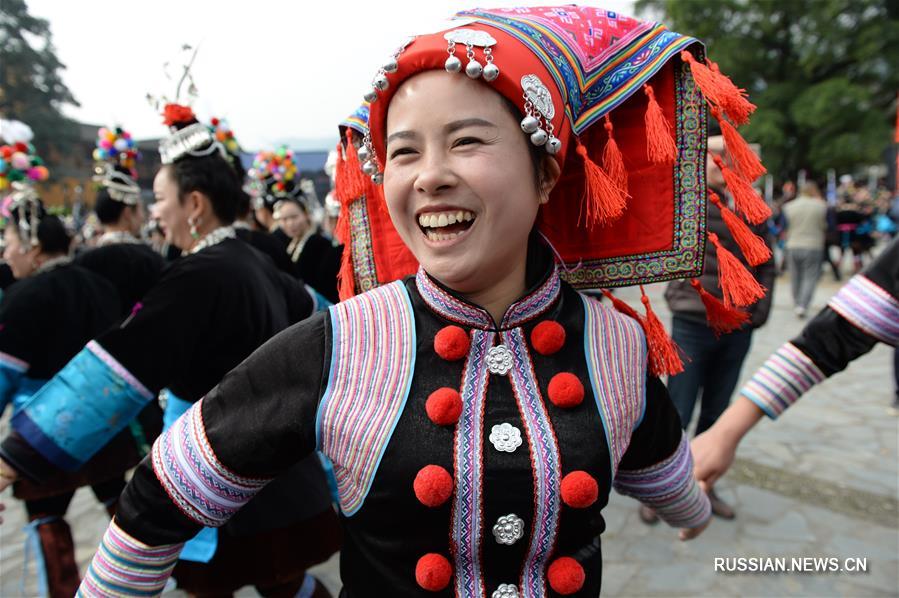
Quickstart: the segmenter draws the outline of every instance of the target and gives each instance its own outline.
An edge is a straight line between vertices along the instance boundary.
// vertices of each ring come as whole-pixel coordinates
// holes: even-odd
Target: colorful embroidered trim
[[[12,425],[32,446],[53,464],[68,471],[77,470],[135,418],[141,410],[154,396],[113,357],[95,342],[91,341],[43,387],[28,400],[12,419]]]
[[[472,333],[471,348],[464,367],[461,390],[463,409],[456,427],[454,443],[454,464],[456,488],[453,497],[451,528],[452,532],[456,595],[476,597],[483,596],[485,591],[480,559],[483,530],[482,512],[483,452],[483,419],[489,374],[486,364],[487,351],[493,346],[495,333],[474,329]]]
[[[827,378],[808,356],[791,343],[786,343],[767,359],[740,391],[741,395],[752,401],[771,418],[775,419],[813,386]]]
[[[331,367],[327,387],[320,404],[316,425],[317,447],[333,464],[342,512],[349,517],[361,508],[408,396],[415,364],[416,342],[414,319],[411,302],[402,282],[396,281],[331,307],[332,341]]]
[[[350,220],[352,247],[352,255],[357,294],[369,291],[378,285],[376,269],[372,245],[372,237],[368,211],[368,200],[365,196],[359,200],[350,203],[348,209]],[[374,205],[373,209],[381,209],[378,205]]]
[[[611,461],[611,470],[613,479],[619,463],[629,444],[633,430],[637,427],[645,409],[645,385],[647,361],[646,341],[640,325],[632,319],[602,305],[597,300],[581,294],[585,312],[584,335],[585,354],[594,398],[603,423]]]
[[[517,328],[502,334],[503,341],[513,356],[513,366],[509,373],[513,390],[525,428],[530,451],[535,488],[535,513],[530,542],[524,566],[519,590],[522,598],[540,598],[546,594],[544,571],[555,544],[559,523],[561,484],[561,463],[557,440],[541,395],[534,370],[527,351],[527,343],[521,329]]]
[[[206,436],[202,413],[202,400],[195,404],[155,441],[152,451],[152,465],[156,477],[171,499],[185,515],[195,522],[207,527],[217,527],[222,525],[245,504],[250,501],[269,480],[265,479],[241,477],[227,469],[218,459]]]
[[[77,597],[90,598],[102,598],[126,596],[156,596],[160,595],[177,561],[182,544],[163,545],[155,547],[149,546],[132,537],[119,527],[114,519],[110,524],[94,557],[77,593]]]
[[[696,482],[693,475],[693,463],[687,438],[684,433],[675,452],[668,458],[650,467],[632,471],[619,470],[613,485],[618,492],[634,498],[654,509],[665,522],[674,527],[699,527],[711,517],[711,506],[708,498]]]
[[[652,283],[697,276],[702,272],[706,232],[705,135],[707,112],[706,103],[692,79],[688,65],[684,64],[675,70],[676,129],[679,151],[674,170],[674,183],[673,244],[669,250],[589,260],[562,273],[563,278],[576,288],[606,288]]]
[[[486,310],[462,300],[444,289],[427,274],[423,268],[419,268],[416,278],[416,285],[422,297],[432,310],[447,320],[469,327],[483,329],[493,329],[495,325],[492,317]],[[559,296],[561,287],[558,264],[556,264],[546,280],[536,289],[510,306],[503,318],[501,325],[503,329],[514,328],[545,313],[553,304]]]
[[[895,346],[899,345],[899,301],[882,288],[863,275],[856,275],[849,280],[829,302],[828,306],[862,331],[882,342]]]

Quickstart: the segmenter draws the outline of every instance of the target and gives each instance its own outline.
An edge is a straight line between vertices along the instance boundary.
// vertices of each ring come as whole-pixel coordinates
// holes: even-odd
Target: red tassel
[[[725,91],[721,87],[721,83],[718,77],[705,65],[697,61],[689,51],[685,50],[681,52],[681,59],[685,62],[689,64],[693,78],[703,96],[710,102],[722,107],[724,103],[723,99]]]
[[[726,119],[722,117],[720,109],[712,105],[711,110],[713,117],[719,122],[728,153],[740,174],[748,181],[754,181],[767,172],[756,154],[739,133]]]
[[[357,150],[353,142],[353,134],[352,130],[348,128],[346,134],[345,154],[346,170],[346,175],[348,184],[346,201],[350,202],[354,201],[360,197],[365,193],[366,187],[365,183],[368,176],[362,171],[358,156]]]
[[[743,310],[729,306],[704,289],[698,279],[693,279],[690,285],[698,292],[706,310],[708,323],[717,336],[740,329],[750,320],[750,314]]]
[[[748,263],[752,266],[758,266],[768,261],[771,257],[771,251],[764,239],[754,233],[742,219],[721,202],[720,197],[713,191],[709,190],[709,199],[721,212],[724,222]]]
[[[650,300],[641,284],[641,299],[646,311],[646,315],[642,320],[644,331],[646,336],[649,362],[648,367],[651,374],[656,377],[664,375],[672,376],[684,371],[683,363],[679,355],[680,350],[665,330],[664,326],[651,308]]]
[[[608,135],[608,139],[603,152],[603,166],[609,177],[619,189],[626,191],[628,187],[627,177],[627,171],[623,161],[623,157],[614,137],[613,126],[610,118],[607,113],[605,116],[605,122],[604,126]]]
[[[638,313],[628,304],[616,296],[611,292],[603,288],[602,292],[606,298],[610,301],[615,309],[621,313],[632,318],[638,322],[642,320]]]
[[[584,170],[586,185],[585,191],[586,197],[586,216],[589,227],[598,224],[605,225],[621,216],[626,206],[626,192],[616,186],[614,182],[605,171],[589,158],[587,148],[577,139],[577,152],[584,161]]]
[[[752,275],[745,267],[736,256],[724,247],[716,234],[710,232],[707,237],[715,245],[718,261],[718,281],[726,304],[730,306],[748,306],[765,296],[766,290]]]
[[[718,86],[722,91],[722,106],[728,116],[732,120],[739,126],[748,122],[750,117],[757,107],[748,100],[746,90],[736,86],[729,77],[721,72],[717,64],[707,58],[706,60],[710,70],[718,82]]]
[[[674,162],[677,156],[677,147],[671,131],[671,127],[664,115],[661,107],[655,97],[653,88],[646,83],[643,88],[648,100],[647,109],[644,118],[647,140],[647,156],[650,162],[657,164],[668,164]]]
[[[747,221],[754,224],[760,224],[768,219],[772,213],[770,208],[761,197],[741,175],[726,166],[720,156],[713,154],[713,159],[722,172],[727,187],[734,199],[736,210],[744,215]]]

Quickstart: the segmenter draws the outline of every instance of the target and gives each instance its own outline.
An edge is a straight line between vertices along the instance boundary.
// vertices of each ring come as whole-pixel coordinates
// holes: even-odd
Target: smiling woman
[[[600,594],[602,513],[613,487],[644,502],[688,539],[702,532],[710,516],[709,502],[692,478],[690,452],[674,408],[656,374],[676,369],[655,316],[625,315],[574,289],[628,285],[696,274],[700,272],[705,212],[705,100],[741,118],[748,103],[723,75],[699,61],[702,45],[663,27],[592,8],[570,6],[466,12],[442,32],[415,37],[394,53],[375,76],[368,94],[370,127],[358,117],[349,127],[336,169],[346,256],[342,292],[349,296],[365,276],[382,283],[283,333],[245,360],[162,436],[131,482],[81,590],[84,595],[155,593],[163,587],[178,547],[200,525],[222,525],[271,479],[314,450],[332,462],[346,537],[341,556],[342,596],[450,596],[506,598]],[[196,458],[171,460],[176,451]]]

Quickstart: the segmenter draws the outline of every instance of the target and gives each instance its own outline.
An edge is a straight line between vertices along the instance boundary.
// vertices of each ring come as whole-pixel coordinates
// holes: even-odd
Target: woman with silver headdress
[[[10,403],[15,413],[91,339],[115,324],[121,316],[120,300],[116,288],[105,278],[73,262],[70,257],[70,238],[60,218],[47,214],[31,182],[45,178],[45,170],[28,142],[19,142],[12,147],[20,163],[4,171],[4,179],[11,180],[12,193],[5,198],[0,209],[4,222],[4,257],[17,281],[4,296],[0,306],[0,413]],[[141,421],[147,424],[148,440],[142,426],[136,425],[111,439],[111,446],[99,454],[76,476],[49,475],[42,486],[23,481],[15,485],[15,496],[24,500],[29,522],[25,532],[38,551],[38,584],[42,594],[54,597],[68,597],[74,593],[80,581],[70,527],[64,518],[75,489],[91,483],[95,495],[112,516],[119,495],[125,484],[123,472],[138,462],[159,430],[159,426],[152,427],[152,408]],[[21,156],[27,156],[30,163],[26,169]],[[132,431],[139,432],[142,437],[138,443]]]
[[[76,470],[163,389],[168,389],[167,416],[188,409],[233,368],[270,337],[315,311],[314,297],[297,280],[277,270],[271,260],[235,236],[234,223],[240,188],[238,177],[209,128],[197,121],[190,107],[169,104],[164,113],[172,134],[159,145],[163,166],[154,179],[155,211],[168,240],[186,254],[173,263],[141,302],[142,306],[119,327],[97,336],[17,414],[12,423],[15,430],[4,443],[3,458],[14,470],[39,481],[56,469]],[[329,557],[337,548],[336,519],[319,462],[312,457],[290,469],[226,529],[207,531],[186,549],[175,575],[180,587],[197,596],[228,594],[245,585],[254,585],[264,595],[293,596],[304,582],[306,567]],[[79,412],[78,422],[61,421],[52,414],[72,411],[82,395],[104,395],[104,403]],[[298,488],[304,489],[304,500],[295,500]],[[306,539],[314,534],[321,542],[310,544]],[[246,396],[250,409],[253,396]]]

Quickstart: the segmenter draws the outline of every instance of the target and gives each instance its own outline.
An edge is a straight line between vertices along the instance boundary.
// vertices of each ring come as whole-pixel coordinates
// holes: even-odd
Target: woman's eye
[[[404,155],[408,155],[416,152],[414,149],[409,147],[401,147],[394,150],[389,154],[391,159]]]
[[[464,137],[455,141],[453,145],[454,147],[458,146],[471,145],[481,143],[480,139],[472,137]]]

